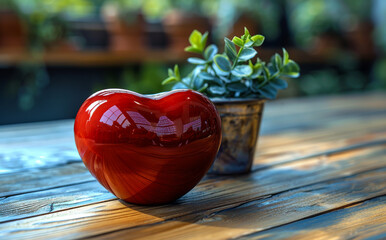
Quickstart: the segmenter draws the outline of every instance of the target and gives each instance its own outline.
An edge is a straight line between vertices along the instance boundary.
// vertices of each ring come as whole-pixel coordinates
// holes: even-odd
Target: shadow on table
[[[231,228],[237,231],[245,231],[245,229],[265,229],[288,222],[288,215],[298,217],[311,212],[321,212],[326,211],[328,207],[317,204],[322,194],[326,195],[331,188],[328,183],[311,184],[303,189],[297,188],[316,182],[314,176],[318,170],[316,164],[313,167],[309,166],[304,169],[291,169],[284,167],[272,168],[261,166],[264,171],[256,171],[246,175],[228,176],[209,176],[190,192],[172,204],[153,206],[139,206],[120,201],[125,205],[133,210],[162,219],[160,224],[154,228],[154,223],[147,224],[124,230],[134,233],[146,234],[146,227],[152,226],[156,234],[171,229],[183,227],[186,232],[190,231],[205,235],[205,231],[214,232]],[[322,198],[329,198],[327,195]]]

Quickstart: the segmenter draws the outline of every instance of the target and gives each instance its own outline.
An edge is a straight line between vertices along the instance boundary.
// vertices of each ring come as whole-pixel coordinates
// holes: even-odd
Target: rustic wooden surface
[[[146,207],[121,202],[99,185],[84,167],[75,149],[72,130],[73,120],[68,120],[4,126],[0,126],[0,239],[77,239],[81,238],[102,239],[226,239],[234,238],[253,239],[386,239],[386,93],[272,101],[265,108],[263,123],[252,174],[233,176],[207,176],[190,192],[176,202],[167,205]]]

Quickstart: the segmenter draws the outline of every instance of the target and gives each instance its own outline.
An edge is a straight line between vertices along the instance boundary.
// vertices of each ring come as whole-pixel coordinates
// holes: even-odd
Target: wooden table
[[[225,239],[229,238],[274,239],[290,238],[295,239],[352,239],[386,239],[386,94],[381,93],[325,97],[307,99],[283,100],[269,102],[265,109],[262,132],[252,174],[233,176],[207,176],[190,192],[175,203],[161,206],[138,206],[121,202],[103,188],[87,171],[80,160],[75,148],[72,129],[73,120],[25,124],[0,127],[0,239],[76,239],[80,238],[103,239],[150,239]]]

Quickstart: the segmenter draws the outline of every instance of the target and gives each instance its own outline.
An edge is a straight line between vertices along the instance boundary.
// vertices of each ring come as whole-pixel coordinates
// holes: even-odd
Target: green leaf
[[[250,36],[249,30],[245,27],[244,28],[244,34],[246,37]]]
[[[255,35],[251,37],[251,39],[254,43],[253,46],[257,47],[262,45],[265,39],[265,37],[261,35]]]
[[[162,81],[162,85],[164,85],[174,82],[178,82],[178,80],[174,77],[170,77],[166,78],[166,79]]]
[[[202,35],[199,31],[195,30],[194,30],[189,37],[189,40],[190,44],[198,49],[200,49],[202,37]]]
[[[217,46],[213,44],[212,44],[208,46],[204,52],[204,56],[207,60],[211,61],[216,54],[217,54],[218,50]]]
[[[201,72],[199,75],[200,77],[206,80],[212,80],[216,77],[206,72]]]
[[[230,83],[231,82],[231,78],[230,80],[229,78],[224,76],[220,76],[221,81],[225,83]]]
[[[262,85],[266,79],[265,78],[264,76],[261,76],[257,77],[257,78],[253,80],[251,88],[253,92],[258,93],[259,89],[263,86]]]
[[[168,76],[170,77],[174,77],[174,73],[172,69],[170,67],[168,70]]]
[[[208,37],[208,32],[205,32],[202,36],[200,43],[200,50],[203,51],[206,45],[206,44]]]
[[[277,92],[276,88],[275,88],[272,86],[268,84],[266,85],[257,91],[262,95],[262,97],[270,99],[272,99],[276,98]]]
[[[199,58],[191,57],[192,58],[188,58],[187,61],[192,64],[201,65],[199,64],[204,64],[207,62],[204,60]]]
[[[253,58],[257,53],[257,51],[252,48],[243,48],[239,56],[239,60],[242,61],[248,61],[248,60]]]
[[[194,89],[199,89],[203,86],[204,82],[204,79],[203,79],[198,76],[196,76],[193,80]]]
[[[250,40],[246,40],[248,41],[244,44],[244,47],[251,47],[254,43],[254,42]]]
[[[249,89],[252,85],[252,81],[253,83],[252,79],[246,79],[245,82],[245,87],[246,85]]]
[[[179,69],[177,63],[174,67],[174,74],[178,81],[179,80],[181,79]]]
[[[263,68],[261,63],[258,63],[254,65],[253,68],[253,72],[250,77],[253,79],[258,78],[256,77],[260,76],[263,71]]]
[[[270,81],[269,81],[268,85],[269,84],[277,89],[284,89],[288,87],[288,83],[284,80],[280,79],[274,79]]]
[[[196,91],[201,92],[202,92],[206,90],[207,89],[209,85],[206,83],[201,87],[201,88]]]
[[[232,71],[232,74],[239,77],[245,77],[249,76],[253,73],[253,69],[248,65],[240,65],[236,66]]]
[[[201,54],[202,51],[201,50],[197,48],[192,46],[189,46],[184,49],[186,52],[189,52]]]
[[[211,80],[216,77],[206,72],[200,72],[199,76],[203,79],[207,80]]]
[[[180,82],[177,82],[174,86],[173,84],[172,90],[179,89],[188,89],[188,87],[184,84]]]
[[[265,76],[266,79],[269,79],[271,74],[270,73],[268,68],[264,65],[263,66],[263,72]]]
[[[273,75],[278,72],[275,62],[271,63],[269,63],[268,66],[268,68],[270,75]]]
[[[229,59],[233,62],[236,60],[237,56],[237,51],[235,46],[234,43],[227,38],[226,37],[224,38],[225,44],[225,52]]]
[[[223,77],[227,77],[229,74],[229,72],[225,72],[218,67],[217,64],[213,63],[212,66],[214,70],[214,71],[220,78]]]
[[[290,61],[282,68],[281,75],[286,76],[291,78],[295,78],[299,77],[300,73],[300,69],[297,63],[292,60],[288,60]]]
[[[225,87],[219,86],[210,86],[208,89],[209,92],[213,95],[222,95],[226,93],[226,91]]]
[[[281,49],[283,50],[283,65],[286,65],[289,61],[289,55],[285,48]]]
[[[277,70],[281,70],[282,66],[282,61],[281,57],[277,52],[275,55],[275,65]]]
[[[209,83],[211,84],[215,84],[221,86],[223,86],[224,85],[222,81],[221,80],[217,78],[213,78],[213,79],[208,80],[210,79],[205,79],[204,81]]]
[[[222,55],[217,54],[214,58],[214,62],[219,69],[224,72],[229,72],[231,69],[231,65],[228,59]]]
[[[243,47],[244,43],[244,41],[240,38],[236,36],[234,38],[233,36],[232,42],[238,46],[241,47]]]
[[[251,60],[250,61],[249,59],[248,64],[251,68],[254,68],[254,66]]]
[[[203,79],[204,81],[209,82],[215,83],[219,85],[223,85],[223,84],[220,79],[210,74],[205,72],[201,72],[199,75],[199,77]]]
[[[234,83],[229,83],[226,87],[229,91],[242,92],[244,92],[248,90],[248,87],[244,84],[240,82],[232,82]]]

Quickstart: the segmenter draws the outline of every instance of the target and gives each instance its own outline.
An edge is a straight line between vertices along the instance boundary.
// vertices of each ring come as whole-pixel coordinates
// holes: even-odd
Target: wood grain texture
[[[262,127],[263,135],[260,140],[254,163],[254,172],[248,175],[232,176],[208,176],[192,191],[176,202],[168,205],[147,207],[125,204],[101,187],[87,171],[74,151],[72,120],[7,126],[0,127],[0,239],[17,239],[136,238],[170,239],[181,238],[225,239],[232,238],[280,239],[288,237],[295,239],[334,238],[381,238],[386,235],[385,227],[386,151],[386,97],[383,93],[340,97],[324,97],[309,99],[274,101],[267,104]],[[53,156],[51,163],[28,166],[22,162],[16,167],[18,159],[44,160],[41,156]],[[1,172],[3,166],[8,168],[7,172]],[[10,171],[10,163],[16,163]],[[11,159],[10,153],[16,153]],[[346,224],[349,220],[353,225]]]
[[[123,228],[132,227],[163,222],[177,217],[202,215],[207,211],[230,208],[286,191],[329,180],[339,178],[336,182],[341,182],[343,177],[363,172],[386,167],[386,162],[380,161],[386,153],[385,145],[375,147],[346,152],[323,158],[313,158],[299,162],[294,162],[281,165],[262,171],[258,171],[250,175],[244,175],[233,178],[226,177],[209,179],[199,184],[196,188],[181,199],[175,204],[153,207],[144,207],[132,205],[125,206],[118,201],[108,201],[58,212],[1,224],[0,230],[5,236],[13,238],[26,237],[42,237],[53,238],[64,236],[68,238],[83,237],[91,235],[117,231]],[[384,171],[376,177],[384,177]],[[381,183],[376,185],[382,187],[382,192],[384,187]],[[365,194],[366,197],[372,194]]]
[[[311,235],[313,239],[330,239],[334,238],[345,239],[385,239],[386,235],[385,231],[386,227],[386,196],[381,196],[356,204],[351,205],[347,207],[306,219],[298,221],[293,223],[252,234],[239,238],[242,239],[271,239],[275,240],[284,239],[292,239],[296,240],[309,239]]]
[[[261,142],[258,149],[255,160],[254,170],[265,168],[278,164],[286,162],[300,160],[306,158],[327,155],[336,152],[344,151],[351,148],[358,148],[381,142],[386,140],[386,132],[382,131],[381,127],[385,125],[383,121],[376,121],[371,129],[367,128],[363,131],[358,129],[356,125],[348,124],[344,127],[339,128],[328,131],[323,130],[311,131],[301,135],[290,135],[286,138],[286,134],[261,137]],[[52,168],[34,169],[25,170],[19,173],[10,173],[11,175],[0,175],[0,196],[8,196],[25,192],[48,189],[57,186],[63,186],[65,181],[69,184],[80,183],[94,179],[88,173],[82,163],[73,163],[70,159],[64,158],[55,164]],[[54,177],[54,181],[43,180],[50,176]],[[68,183],[66,179],[70,179]]]
[[[4,198],[0,199],[0,223],[2,222],[20,219],[28,217],[60,211],[58,210],[64,210],[93,203],[97,203],[108,200],[116,199],[116,197],[105,189],[96,181],[89,182],[62,187],[56,187],[51,189],[32,192]]]
[[[370,141],[374,138],[386,137],[386,127],[383,120],[386,116],[386,109],[383,94],[373,94],[365,97],[358,95],[347,97],[323,97],[313,98],[306,101],[298,100],[280,100],[267,103],[261,129],[264,136],[259,141],[258,154],[270,162],[285,161],[299,155],[312,156],[307,151],[312,151],[317,146],[321,152],[329,146],[322,148],[328,143],[334,142],[342,144],[346,141],[360,141],[366,138]],[[55,164],[60,165],[80,161],[73,139],[73,120],[64,120],[60,121],[26,124],[19,124],[7,126],[0,126],[0,173],[15,172],[33,168],[55,167]],[[292,142],[291,151],[286,150],[284,157],[281,148]],[[357,128],[364,118],[367,124]],[[268,162],[263,160],[262,164]]]
[[[10,196],[0,201],[0,222],[7,221],[49,213],[61,210],[64,210],[85,204],[97,203],[101,201],[116,199],[115,197],[102,187],[95,181],[90,181],[83,184],[76,184],[76,182],[68,186],[54,185],[45,185],[48,190],[41,189],[38,191],[30,188],[31,193],[21,194],[21,192],[16,196]],[[376,156],[380,157],[383,152],[382,147],[374,148],[374,152],[369,152],[369,149],[361,149],[353,152],[361,159],[354,163],[359,165],[353,170],[357,171],[374,168],[384,165],[378,165]],[[70,179],[85,180],[76,175],[80,170],[82,172],[86,170],[74,163],[76,171],[68,166],[61,168],[56,168],[55,171],[60,169],[59,173],[55,173],[56,177],[60,180]],[[293,163],[282,166],[277,166],[266,173],[273,176],[267,179],[266,185],[277,183],[279,175],[273,174],[282,167],[288,168],[298,165]],[[344,151],[331,154],[330,159],[340,159],[342,167],[346,164],[345,161],[351,161],[344,158],[338,158],[339,155],[345,155]],[[31,180],[29,177],[36,175],[27,174],[26,178],[18,179],[22,182],[27,180],[32,182],[29,184],[42,184],[40,179]],[[372,161],[364,162],[366,154],[375,154],[374,161],[376,165],[372,165]],[[316,157],[306,160],[306,162],[317,162],[326,157],[319,158]],[[50,171],[45,173],[47,175],[38,175],[45,179],[49,175],[54,174]],[[205,184],[213,180],[207,178],[202,181],[201,185]],[[268,171],[261,171],[255,174],[260,175]],[[61,177],[59,174],[69,174],[70,176]],[[16,186],[23,187],[21,183]],[[13,184],[4,186],[15,186]],[[195,196],[188,194],[191,198]],[[51,182],[48,183],[57,183],[57,181]],[[90,177],[86,173],[85,177]],[[74,196],[77,199],[74,201]],[[365,164],[367,165],[362,168]]]
[[[211,209],[202,213],[176,218],[156,225],[133,228],[129,228],[107,234],[92,236],[93,239],[120,239],[126,236],[138,239],[227,239],[249,234],[256,231],[260,231],[306,218],[314,215],[323,213],[368,199],[386,194],[386,167],[384,169],[346,178],[300,188],[275,195],[262,199],[247,202],[228,208],[221,207],[216,209]]]
[[[0,175],[0,197],[5,197],[9,196],[55,188],[63,186],[67,186],[91,181],[95,181],[95,180],[84,166],[83,163],[74,163],[70,164],[67,164],[63,166],[59,166],[54,168],[40,169],[32,169],[28,171],[23,172],[4,174]]]

